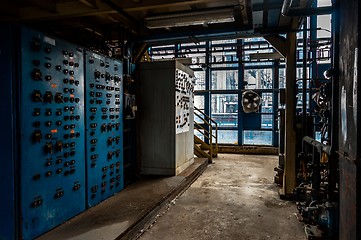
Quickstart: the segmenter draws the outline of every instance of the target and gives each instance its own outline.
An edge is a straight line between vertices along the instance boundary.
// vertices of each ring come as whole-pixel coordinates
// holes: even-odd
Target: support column
[[[283,184],[283,193],[281,194],[286,196],[291,195],[293,190],[296,186],[296,133],[295,129],[296,107],[296,32],[292,32],[287,34],[287,42],[286,65],[286,103],[285,120],[286,124],[285,139],[285,164]]]

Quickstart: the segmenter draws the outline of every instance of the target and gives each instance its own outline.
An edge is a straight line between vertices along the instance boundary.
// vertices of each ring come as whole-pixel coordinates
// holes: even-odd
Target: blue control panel
[[[87,205],[90,207],[112,196],[123,188],[124,184],[123,167],[123,119],[123,91],[122,62],[114,60],[92,52],[86,51],[85,53],[86,103],[86,152],[87,180]]]
[[[0,92],[1,99],[0,104],[0,123],[3,127],[1,131],[3,137],[0,138],[0,197],[0,240],[12,240],[16,239],[15,232],[16,234],[15,225],[15,193],[14,189],[15,185],[15,174],[14,170],[15,166],[14,158],[16,147],[15,133],[13,135],[13,129],[15,129],[15,119],[13,103],[15,98],[14,92],[13,92],[15,81],[13,79],[13,67],[12,63],[15,59],[12,55],[13,42],[12,35],[12,28],[3,26],[2,31],[3,36],[9,36],[7,37],[0,37],[0,66],[4,69],[2,72]]]
[[[20,211],[21,239],[32,239],[36,237],[85,210],[86,191],[84,154],[85,150],[84,109],[84,66],[83,61],[84,49],[26,28],[21,29],[21,74],[20,101],[19,108],[21,136],[20,167]]]

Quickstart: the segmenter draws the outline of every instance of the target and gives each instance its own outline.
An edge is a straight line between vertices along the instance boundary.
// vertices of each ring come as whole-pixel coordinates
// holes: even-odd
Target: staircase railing
[[[198,117],[204,123],[198,123],[195,117],[194,123],[194,127],[202,136],[203,134],[204,141],[209,144],[210,148],[209,149],[209,154],[211,158],[217,156],[218,152],[218,124],[210,117],[202,111],[196,107],[194,107],[194,115]]]

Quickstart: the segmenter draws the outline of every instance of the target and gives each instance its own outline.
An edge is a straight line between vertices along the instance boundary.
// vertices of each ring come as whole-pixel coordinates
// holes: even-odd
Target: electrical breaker
[[[21,63],[19,116],[20,122],[20,196],[21,230],[23,239],[31,239],[41,234],[71,218],[85,209],[85,171],[84,158],[85,142],[84,119],[84,90],[83,49],[76,46],[22,27],[21,36]]]
[[[86,51],[85,56],[86,96],[86,133],[87,137],[86,142],[87,190],[87,200],[88,208],[108,198],[123,189],[123,135],[123,116],[122,111],[123,104],[122,73],[123,63],[95,53]]]

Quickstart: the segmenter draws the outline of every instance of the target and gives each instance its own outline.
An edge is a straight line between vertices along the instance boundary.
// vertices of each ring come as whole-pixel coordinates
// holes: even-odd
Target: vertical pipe
[[[206,66],[205,75],[205,87],[206,92],[204,96],[204,110],[205,114],[211,117],[211,102],[210,87],[211,83],[210,76],[211,78],[209,63],[210,65],[210,61],[209,60],[211,56],[209,48],[210,48],[210,42],[208,41],[206,41],[206,51],[205,62]],[[209,144],[209,143],[208,139],[204,139],[207,144]],[[208,126],[205,126],[206,130],[209,131]]]
[[[302,137],[306,136],[307,134],[307,85],[307,17],[304,17],[303,26],[303,72],[302,91]]]
[[[339,118],[339,93],[339,76],[338,72],[339,66],[339,44],[340,38],[339,34],[340,30],[340,21],[338,11],[335,11],[332,15],[332,67],[334,70],[334,75],[332,78],[332,95],[331,110],[332,108],[331,117],[331,132],[328,134],[331,134],[331,148],[332,150],[330,162],[330,169],[329,190],[331,201],[337,201],[338,199],[336,192],[335,194],[336,185],[338,181],[337,176],[338,157],[335,151],[338,149],[338,140]],[[333,0],[332,3],[335,8],[339,9],[339,0]]]
[[[238,109],[238,145],[243,145],[243,111],[241,105],[242,107],[242,93],[244,77],[244,72],[243,55],[243,42],[242,38],[237,40],[238,60]]]
[[[273,107],[273,122],[272,129],[273,145],[274,147],[278,147],[279,145],[278,138],[279,140],[279,132],[277,131],[278,127],[277,125],[276,127],[276,120],[278,116],[277,111],[278,113],[278,107],[279,98],[278,100],[279,86],[279,62],[280,61],[276,60],[273,65]]]

